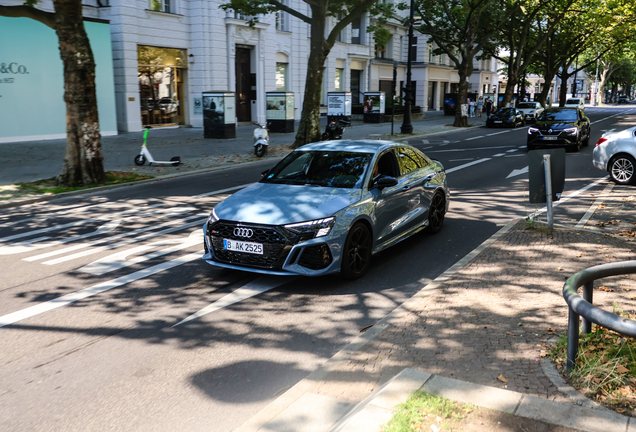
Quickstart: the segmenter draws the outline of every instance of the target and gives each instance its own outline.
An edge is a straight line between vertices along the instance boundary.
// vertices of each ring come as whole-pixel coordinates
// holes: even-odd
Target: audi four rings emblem
[[[251,238],[253,234],[253,230],[248,228],[235,228],[233,232],[234,235],[238,237],[249,238]]]

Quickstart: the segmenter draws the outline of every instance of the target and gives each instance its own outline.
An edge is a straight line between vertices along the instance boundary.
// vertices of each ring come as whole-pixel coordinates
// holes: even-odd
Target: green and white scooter
[[[147,147],[147,138],[151,127],[147,126],[143,134],[144,141],[142,146],[141,151],[134,159],[134,163],[139,166],[143,166],[147,160],[149,165],[156,164],[166,164],[176,166],[180,164],[181,160],[179,156],[175,156],[169,161],[156,161],[152,156]]]

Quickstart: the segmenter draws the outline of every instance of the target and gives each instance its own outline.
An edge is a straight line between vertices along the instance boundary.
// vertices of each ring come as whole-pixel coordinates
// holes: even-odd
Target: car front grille
[[[208,227],[208,235],[211,241],[215,260],[224,263],[277,270],[281,268],[292,246],[291,236],[280,227],[226,222],[218,222]],[[256,243],[261,243],[263,247],[263,254],[255,254],[232,251],[224,249],[224,239]],[[249,230],[249,237],[237,230],[237,228]]]

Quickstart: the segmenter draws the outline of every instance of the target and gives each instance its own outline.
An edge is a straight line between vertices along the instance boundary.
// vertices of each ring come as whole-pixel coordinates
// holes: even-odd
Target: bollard
[[[549,154],[543,154],[544,166],[545,177],[546,193],[547,211],[548,223],[548,228],[553,230],[553,219],[552,190],[551,175],[550,158],[551,158]]]

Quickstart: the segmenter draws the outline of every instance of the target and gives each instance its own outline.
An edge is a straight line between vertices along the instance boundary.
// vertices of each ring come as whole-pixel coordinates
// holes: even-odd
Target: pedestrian
[[[483,96],[479,96],[477,103],[477,112],[480,119],[482,117],[483,103]]]
[[[489,117],[492,109],[492,104],[488,96],[485,101],[485,106],[486,116]]]
[[[475,117],[475,108],[476,104],[474,100],[469,99],[469,112],[470,117]]]

